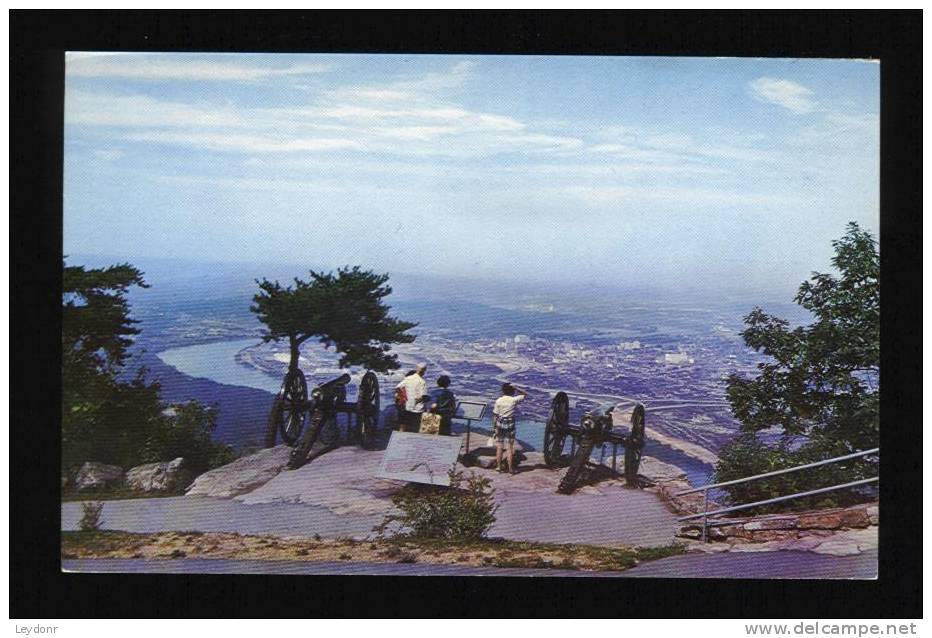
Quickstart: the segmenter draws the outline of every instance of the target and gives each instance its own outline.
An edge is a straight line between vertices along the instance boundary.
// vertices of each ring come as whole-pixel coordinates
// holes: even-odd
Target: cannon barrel
[[[345,372],[341,376],[319,385],[316,389],[322,392],[329,392],[346,385],[351,381],[351,376]]]
[[[595,418],[609,417],[614,409],[616,405],[615,403],[603,403],[588,413]]]

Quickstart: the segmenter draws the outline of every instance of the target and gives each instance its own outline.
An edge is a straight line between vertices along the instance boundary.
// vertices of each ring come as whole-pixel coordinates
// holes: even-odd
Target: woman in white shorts
[[[496,465],[499,472],[505,471],[502,465],[502,454],[504,443],[508,442],[508,452],[507,456],[508,470],[511,474],[515,473],[513,461],[515,433],[516,405],[526,398],[527,394],[508,383],[502,385],[502,396],[496,400],[493,409],[493,420],[494,436],[496,443]]]

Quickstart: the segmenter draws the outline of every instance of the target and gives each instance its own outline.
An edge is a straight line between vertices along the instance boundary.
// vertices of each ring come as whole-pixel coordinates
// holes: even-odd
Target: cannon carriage
[[[309,395],[306,377],[299,368],[291,368],[287,373],[270,411],[266,433],[266,447],[274,446],[278,435],[284,443],[295,448],[292,456],[304,449],[305,456],[313,444],[318,441],[327,446],[335,445],[339,439],[340,433],[337,424],[337,416],[344,413],[348,418],[348,438],[353,439],[360,445],[368,448],[374,444],[380,413],[380,399],[378,379],[374,372],[368,370],[360,381],[356,402],[347,402],[346,397],[346,386],[351,380],[350,374],[345,374],[313,388]]]
[[[553,398],[544,436],[544,458],[547,465],[551,467],[570,465],[557,490],[564,493],[571,493],[580,481],[594,448],[612,445],[612,471],[617,472],[616,459],[619,446],[624,449],[624,473],[628,486],[637,487],[637,478],[645,440],[645,409],[641,403],[633,403],[627,432],[616,429],[612,414],[621,413],[622,404],[607,404],[584,414],[578,426],[570,423],[568,395],[564,392],[558,392]],[[570,453],[565,453],[566,441],[570,440]]]

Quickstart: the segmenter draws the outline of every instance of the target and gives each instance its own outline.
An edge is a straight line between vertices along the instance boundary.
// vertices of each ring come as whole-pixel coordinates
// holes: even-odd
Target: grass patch
[[[61,492],[61,502],[92,501],[102,501],[136,499],[148,499],[174,497],[184,495],[184,489],[158,492],[146,492],[122,486],[100,490],[94,490],[78,491],[70,490]]]
[[[497,538],[465,540],[433,539],[398,537],[362,541],[346,538],[312,540],[308,538],[280,538],[267,535],[255,536],[226,533],[174,532],[143,534],[114,531],[92,531],[88,532],[62,532],[62,558],[218,558],[268,560],[345,561],[440,564],[453,564],[487,567],[532,569],[561,569],[603,571],[622,571],[644,562],[684,553],[687,549],[682,544],[655,548],[607,547],[577,544],[538,543]]]

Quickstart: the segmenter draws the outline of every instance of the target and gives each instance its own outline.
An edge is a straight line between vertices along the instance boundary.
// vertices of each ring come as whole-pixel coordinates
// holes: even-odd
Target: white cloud
[[[554,135],[544,130],[530,130],[526,124],[506,114],[470,110],[445,97],[448,87],[461,85],[474,66],[468,61],[455,64],[447,73],[429,73],[419,78],[366,87],[354,86],[327,92],[318,100],[305,106],[250,108],[229,104],[171,102],[142,95],[126,96],[73,90],[66,97],[66,122],[70,125],[129,128],[117,136],[123,140],[200,147],[216,151],[256,153],[283,153],[346,150],[407,155],[471,157],[498,153],[571,151],[583,147],[583,140],[569,135]]]
[[[576,198],[590,205],[647,204],[657,203],[678,204],[697,204],[757,206],[764,207],[783,205],[793,201],[790,197],[776,194],[682,187],[598,186],[572,186],[552,189],[553,194]]]
[[[145,96],[126,96],[91,93],[80,91],[68,91],[65,100],[65,123],[117,127],[132,127],[245,126],[248,122],[235,107],[163,101]]]
[[[330,138],[285,137],[272,135],[264,136],[228,133],[171,132],[161,131],[150,131],[126,134],[125,139],[130,141],[189,146],[221,151],[272,153],[307,151],[364,150],[364,146],[359,141],[351,139]]]
[[[226,62],[177,60],[145,56],[131,58],[127,56],[77,56],[69,55],[66,61],[66,77],[97,78],[118,78],[136,80],[227,81],[252,82],[271,77],[282,76],[296,76],[321,73],[330,69],[328,64],[309,64],[280,67],[260,66]]]
[[[804,86],[789,80],[765,77],[761,77],[751,81],[748,85],[751,95],[756,99],[781,106],[796,114],[804,114],[814,111],[818,105],[811,99],[812,91]]]
[[[109,162],[120,159],[126,154],[122,151],[117,149],[96,149],[91,152],[98,159]]]

